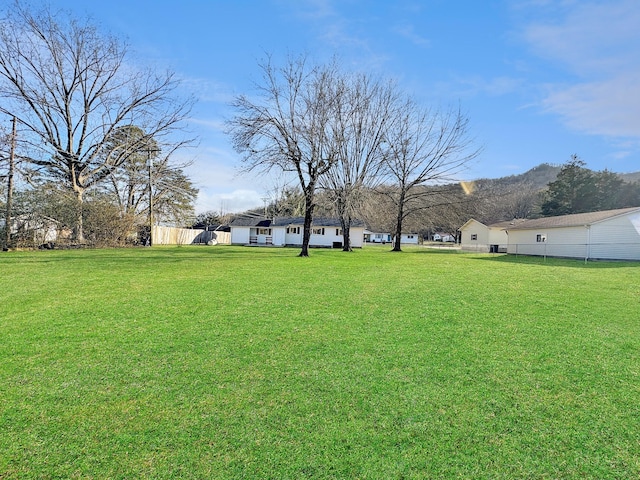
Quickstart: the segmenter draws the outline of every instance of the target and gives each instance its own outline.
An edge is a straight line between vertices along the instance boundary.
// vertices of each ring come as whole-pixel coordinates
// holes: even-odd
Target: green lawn
[[[297,258],[297,250],[219,246],[77,251],[11,252],[0,254],[0,478],[271,478],[275,479],[330,478],[565,478],[640,478],[640,264],[601,263],[457,253],[415,248],[394,254],[379,246],[350,253],[312,249],[310,258]]]

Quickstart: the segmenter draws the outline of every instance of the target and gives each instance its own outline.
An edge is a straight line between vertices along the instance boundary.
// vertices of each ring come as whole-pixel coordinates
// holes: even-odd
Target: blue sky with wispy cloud
[[[345,67],[395,79],[404,90],[426,104],[460,106],[470,117],[472,133],[484,152],[465,174],[467,179],[519,174],[541,163],[565,163],[575,152],[592,168],[626,172],[640,171],[640,5],[634,0],[387,0],[184,0],[178,3],[166,0],[112,0],[108,2],[87,2],[83,0],[51,0],[51,4],[81,15],[89,14],[105,29],[128,39],[139,60],[174,70],[183,81],[183,88],[198,98],[190,126],[200,139],[198,147],[182,153],[194,162],[188,170],[200,190],[197,209],[235,211],[260,205],[278,180],[237,174],[239,159],[224,132],[224,120],[230,116],[229,102],[236,94],[252,94],[260,74],[257,62],[268,54],[283,62],[288,54],[306,53],[320,61],[338,55]]]

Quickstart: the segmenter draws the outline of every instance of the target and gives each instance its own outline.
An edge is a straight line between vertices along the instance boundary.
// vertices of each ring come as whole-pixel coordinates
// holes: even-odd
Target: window
[[[288,227],[286,231],[286,233],[291,234],[299,234],[300,230],[300,227]]]
[[[339,236],[343,235],[342,234],[342,229],[340,228],[336,228],[336,234],[334,235]]]
[[[324,228],[312,228],[312,229],[311,233],[317,235],[324,235]]]
[[[472,241],[475,240],[477,241],[477,234],[471,234],[471,239]]]
[[[537,234],[536,237],[536,242],[546,242],[546,234]]]
[[[271,229],[269,228],[259,228],[258,230],[258,234],[261,235],[271,235]]]

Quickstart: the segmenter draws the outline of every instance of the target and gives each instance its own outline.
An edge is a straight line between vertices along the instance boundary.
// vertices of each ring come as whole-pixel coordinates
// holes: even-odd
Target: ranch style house
[[[303,235],[304,217],[277,217],[273,219],[263,218],[238,218],[232,221],[229,225],[231,232],[231,244],[238,245],[273,246],[301,246]],[[309,247],[316,247],[343,248],[343,235],[340,220],[333,218],[313,218]],[[364,223],[355,220],[350,227],[350,239],[352,248],[362,248],[364,239]]]

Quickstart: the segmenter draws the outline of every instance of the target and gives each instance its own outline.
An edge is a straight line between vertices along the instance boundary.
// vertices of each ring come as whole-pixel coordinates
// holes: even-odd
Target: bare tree
[[[332,137],[331,122],[337,98],[341,96],[340,83],[336,81],[338,71],[335,63],[324,66],[308,65],[304,57],[290,59],[281,69],[273,66],[270,58],[260,65],[263,74],[262,85],[256,85],[259,95],[256,99],[241,94],[232,104],[237,114],[229,121],[230,132],[235,149],[244,155],[243,161],[247,171],[258,170],[268,172],[273,169],[284,172],[291,172],[296,174],[305,202],[303,241],[300,256],[305,257],[309,255],[309,244],[318,180],[336,164],[337,155]]]
[[[459,187],[455,185],[456,176],[462,171],[466,164],[478,154],[478,150],[471,150],[471,140],[468,136],[468,119],[458,110],[441,111],[421,108],[409,99],[401,109],[401,114],[394,126],[388,133],[385,146],[385,167],[393,188],[385,188],[380,191],[391,200],[396,208],[393,251],[401,251],[401,238],[404,220],[418,210],[451,203],[459,192]],[[423,188],[429,186],[436,188]]]
[[[378,180],[383,158],[380,145],[397,114],[395,110],[399,107],[398,91],[393,83],[386,83],[376,80],[365,74],[343,75],[339,80],[345,85],[341,89],[344,93],[336,102],[332,123],[333,133],[332,137],[336,143],[337,162],[320,181],[330,199],[334,202],[336,212],[341,222],[343,238],[343,251],[351,251],[350,238],[350,228],[352,222],[366,201],[368,189],[375,187]]]
[[[28,160],[33,167],[41,170],[49,178],[59,180],[75,193],[79,207],[75,229],[76,240],[83,241],[81,204],[86,190],[102,181],[132,153],[125,149],[114,151],[114,155],[104,155],[104,147],[119,126],[136,125],[157,142],[177,145],[173,135],[189,111],[190,101],[177,101],[174,96],[177,82],[172,72],[160,73],[138,69],[127,63],[128,49],[126,44],[113,36],[102,34],[88,21],[71,20],[69,15],[47,9],[31,11],[17,0],[0,25],[0,112],[16,116],[25,131],[26,139],[37,153]]]

